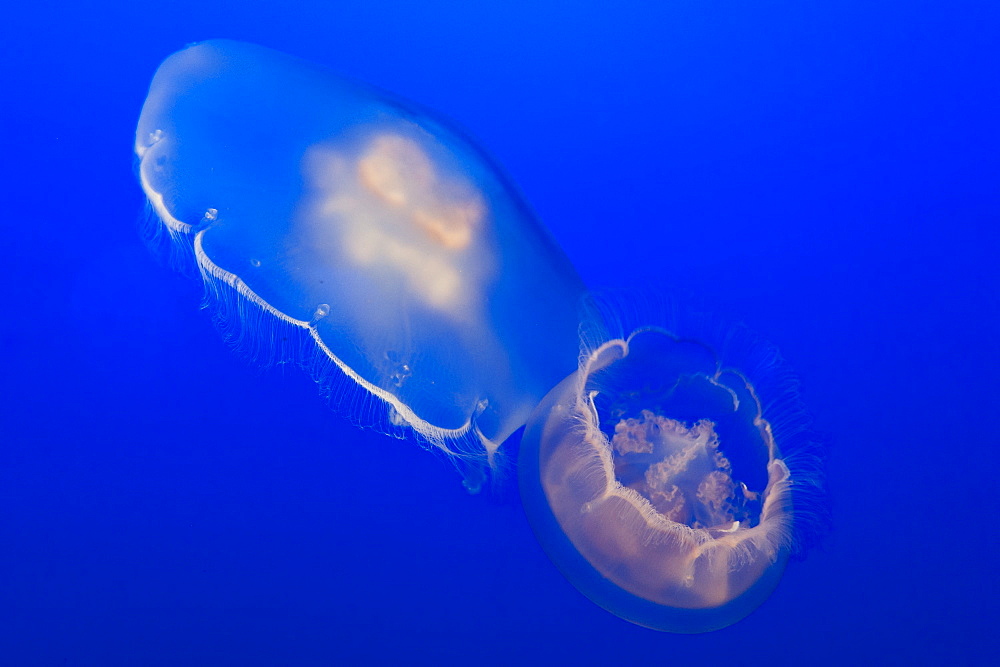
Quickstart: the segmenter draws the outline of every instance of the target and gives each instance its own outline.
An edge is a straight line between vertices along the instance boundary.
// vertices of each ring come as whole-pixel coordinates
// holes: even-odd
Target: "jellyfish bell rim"
[[[653,630],[683,634],[696,634],[722,629],[743,619],[759,607],[770,595],[780,581],[791,550],[789,543],[776,547],[770,564],[765,564],[760,574],[744,591],[720,605],[704,607],[680,607],[650,600],[627,590],[600,572],[583,554],[563,528],[553,511],[542,480],[542,442],[549,433],[580,419],[578,413],[581,388],[587,379],[581,375],[587,370],[585,355],[580,368],[565,378],[545,396],[532,413],[522,437],[518,461],[518,474],[522,503],[530,525],[543,550],[567,580],[591,601],[620,618]],[[599,347],[590,358],[598,368],[604,368],[628,354],[628,340],[611,340]]]

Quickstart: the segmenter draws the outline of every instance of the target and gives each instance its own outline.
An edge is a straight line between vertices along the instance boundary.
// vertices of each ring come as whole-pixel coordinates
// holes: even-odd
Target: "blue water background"
[[[989,2],[421,2],[34,2],[6,10],[0,26],[0,159],[4,250],[0,358],[0,663],[133,665],[402,663],[709,664],[989,663],[998,649],[997,420],[1000,410],[1000,130],[1000,5]],[[802,393],[827,441],[834,527],[822,547],[790,566],[775,594],[751,616],[729,629],[700,636],[661,635],[623,622],[589,603],[559,575],[532,538],[512,486],[470,497],[449,464],[414,444],[356,430],[325,407],[307,376],[293,368],[262,372],[231,353],[199,306],[200,287],[152,260],[135,231],[143,200],[132,171],[132,133],[150,79],[161,59],[188,42],[213,37],[244,39],[315,60],[441,111],[469,130],[502,163],[591,285],[645,288],[688,296],[775,342],[802,377]]]

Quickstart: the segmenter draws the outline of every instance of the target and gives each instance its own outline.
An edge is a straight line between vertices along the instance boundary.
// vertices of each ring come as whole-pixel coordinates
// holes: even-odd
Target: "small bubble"
[[[318,305],[315,310],[313,314],[312,319],[310,322],[311,325],[315,325],[319,321],[329,315],[330,310],[330,306],[325,303]]]
[[[208,208],[204,214],[201,221],[203,223],[210,223],[216,221],[218,218],[218,210],[214,208]]]
[[[483,482],[482,476],[480,475],[474,478],[466,477],[462,482],[463,486],[470,495],[476,495],[481,491]]]
[[[398,352],[393,350],[388,350],[385,354],[385,358],[390,364],[388,375],[390,382],[397,387],[401,387],[412,374],[412,369],[403,359],[402,355]]]
[[[262,264],[260,260],[255,258],[250,259],[250,261],[251,267],[257,268],[261,267]]]

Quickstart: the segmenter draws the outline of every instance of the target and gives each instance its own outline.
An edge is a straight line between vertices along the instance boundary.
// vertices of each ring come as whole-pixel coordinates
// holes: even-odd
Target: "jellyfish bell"
[[[573,268],[496,166],[453,127],[416,106],[293,57],[246,43],[216,40],[191,45],[166,59],[153,79],[136,131],[137,172],[159,231],[174,255],[187,256],[203,277],[228,337],[257,360],[284,362],[292,360],[307,368],[356,422],[398,435],[410,428],[461,463],[474,487],[481,467],[495,466],[499,445],[521,424],[548,389],[573,368],[576,354],[577,299],[583,288]]]
[[[799,546],[797,531],[810,530],[812,495],[817,493],[818,477],[812,456],[783,449],[781,433],[787,433],[789,450],[802,448],[788,414],[777,415],[784,423],[778,434],[752,382],[741,370],[725,365],[713,348],[657,327],[641,327],[617,338],[606,338],[585,347],[578,369],[549,392],[530,417],[521,444],[519,474],[523,505],[540,544],[570,582],[594,602],[622,618],[653,629],[683,633],[710,632],[738,621],[759,606],[777,585],[790,554]]]

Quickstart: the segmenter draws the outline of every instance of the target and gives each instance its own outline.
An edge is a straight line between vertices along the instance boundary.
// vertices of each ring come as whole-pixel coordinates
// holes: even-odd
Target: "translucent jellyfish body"
[[[298,59],[249,44],[221,40],[195,44],[169,57],[156,72],[138,124],[135,147],[141,186],[175,253],[191,255],[221,309],[230,335],[255,356],[301,363],[328,386],[334,400],[360,424],[399,434],[411,426],[430,443],[467,462],[493,464],[497,448],[524,421],[544,394],[576,364],[577,300],[582,288],[574,269],[492,162],[453,128],[412,105]]]
[[[753,386],[741,372],[723,367],[713,351],[700,343],[679,339],[663,330],[647,329],[594,346],[582,358],[579,369],[551,391],[531,415],[522,443],[518,469],[525,508],[540,543],[571,583],[599,605],[632,622],[659,630],[690,633],[719,629],[746,616],[766,598],[778,582],[793,543],[795,469],[782,456]]]

